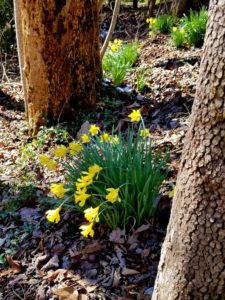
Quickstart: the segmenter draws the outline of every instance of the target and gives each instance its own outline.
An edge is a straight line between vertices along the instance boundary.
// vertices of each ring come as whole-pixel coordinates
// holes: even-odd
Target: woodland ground
[[[43,130],[38,139],[44,140],[41,149],[26,145],[33,141],[29,136],[24,111],[23,96],[19,79],[17,57],[9,56],[3,60],[0,77],[2,79],[0,87],[0,299],[12,300],[17,299],[83,299],[149,299],[153,286],[160,254],[160,248],[165,234],[171,203],[169,193],[175,184],[181,151],[195,92],[196,80],[198,76],[201,50],[193,48],[177,50],[170,43],[169,37],[163,35],[149,36],[144,17],[140,14],[121,13],[119,20],[120,25],[113,37],[130,40],[135,37],[140,39],[142,43],[141,53],[135,68],[147,68],[147,87],[142,94],[135,92],[135,71],[130,73],[124,86],[115,89],[107,80],[103,82],[104,89],[94,110],[80,114],[76,121],[69,124],[63,122],[53,129]],[[45,218],[45,213],[53,201],[49,194],[49,186],[51,182],[60,182],[63,178],[62,170],[55,172],[45,171],[38,162],[38,155],[48,150],[60,141],[66,142],[66,130],[73,138],[84,121],[95,122],[109,130],[113,126],[118,130],[125,130],[129,122],[127,116],[132,108],[141,109],[146,125],[150,129],[155,148],[166,149],[169,145],[171,155],[169,166],[171,170],[160,192],[160,203],[155,220],[146,220],[142,226],[124,234],[122,228],[110,233],[101,225],[93,238],[86,239],[79,234],[79,226],[82,216],[73,211],[64,213],[61,222],[57,225],[48,223]]]

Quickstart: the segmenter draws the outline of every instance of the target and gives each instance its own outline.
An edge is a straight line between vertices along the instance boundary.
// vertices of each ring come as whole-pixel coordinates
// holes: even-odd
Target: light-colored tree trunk
[[[26,96],[28,118],[31,129],[36,132],[41,125],[45,124],[47,120],[58,121],[61,115],[69,115],[71,111],[76,112],[77,108],[93,104],[96,102],[96,84],[101,76],[100,57],[98,39],[98,0],[65,0],[61,1],[55,0],[29,0],[14,0],[19,2],[20,11],[17,11],[17,28],[20,28],[22,51],[21,65],[24,78],[24,88]]]
[[[209,19],[203,52],[199,78],[197,85],[197,91],[191,118],[191,124],[187,134],[177,182],[177,191],[174,199],[166,237],[162,249],[152,300],[220,300],[225,299],[225,0],[211,0],[209,12]]]
[[[180,16],[185,12],[186,6],[188,1],[186,0],[173,0],[171,6],[171,13],[176,16]]]

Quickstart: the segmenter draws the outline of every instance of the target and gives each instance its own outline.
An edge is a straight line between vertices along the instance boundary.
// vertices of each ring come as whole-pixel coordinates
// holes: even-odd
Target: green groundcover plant
[[[138,58],[139,54],[139,46],[137,42],[131,44],[131,43],[126,44],[121,41],[122,40],[116,39],[114,41],[109,43],[109,49],[106,53],[103,58],[102,65],[106,78],[107,77],[111,79],[116,86],[120,85],[124,80],[127,73],[131,68]]]
[[[52,184],[50,190],[58,199],[58,206],[54,209],[47,211],[46,216],[49,221],[58,223],[60,220],[60,212],[63,206],[72,202],[76,209],[84,212],[84,217],[87,223],[80,226],[81,234],[86,237],[94,235],[94,227],[96,223],[107,224],[110,230],[120,226],[128,229],[135,225],[139,226],[144,219],[154,216],[158,202],[158,195],[161,184],[167,175],[168,171],[165,167],[169,157],[168,152],[164,153],[160,151],[154,152],[152,147],[150,134],[149,130],[145,128],[141,114],[139,110],[133,110],[129,116],[132,122],[136,123],[140,123],[137,132],[130,130],[126,136],[118,135],[110,135],[105,132],[101,132],[100,128],[94,124],[90,126],[88,134],[82,134],[80,142],[74,141],[67,146],[61,145],[57,146],[54,151],[54,156],[60,159],[67,157],[67,162],[64,166],[66,171],[66,183]],[[42,164],[52,170],[56,168],[58,163],[57,160],[42,154],[39,158]]]
[[[161,33],[166,34],[170,32],[172,27],[174,24],[176,20],[176,18],[170,15],[162,15],[155,18],[149,18],[145,21],[148,23],[149,23],[149,28],[152,33]]]
[[[203,7],[199,12],[195,12],[191,10],[189,16],[185,16],[181,18],[180,23],[180,27],[182,27],[185,33],[185,36],[187,44],[195,46],[202,46],[203,44],[206,28],[208,17],[207,11],[205,7]]]

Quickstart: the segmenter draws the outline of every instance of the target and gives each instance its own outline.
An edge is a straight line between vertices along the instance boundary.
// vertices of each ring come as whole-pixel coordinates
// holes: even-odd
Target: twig
[[[121,0],[116,0],[115,4],[112,18],[110,27],[104,43],[101,50],[100,55],[101,59],[102,59],[108,46],[110,40],[112,36],[113,32],[115,28],[116,23],[118,14],[119,12]]]

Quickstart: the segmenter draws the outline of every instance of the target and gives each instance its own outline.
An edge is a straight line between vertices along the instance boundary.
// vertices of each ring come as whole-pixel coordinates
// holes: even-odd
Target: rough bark
[[[188,1],[186,0],[173,0],[171,6],[171,13],[176,16],[180,16],[185,12],[186,6]]]
[[[151,18],[154,14],[154,11],[156,4],[155,5],[156,0],[148,0],[148,14]]]
[[[75,110],[81,106],[94,104],[96,100],[96,84],[101,75],[100,58],[98,40],[98,24],[97,20],[98,16],[97,0],[31,0],[17,0],[21,9],[19,19],[22,25],[16,24],[21,27],[23,51],[24,72],[27,101],[28,120],[31,127],[35,133],[40,125],[44,125],[47,119],[57,121],[61,115]]]
[[[177,191],[174,199],[166,237],[163,244],[156,282],[152,300],[218,300],[225,299],[225,166],[225,0],[211,0],[209,18],[196,94],[189,131],[187,135],[177,182]]]

